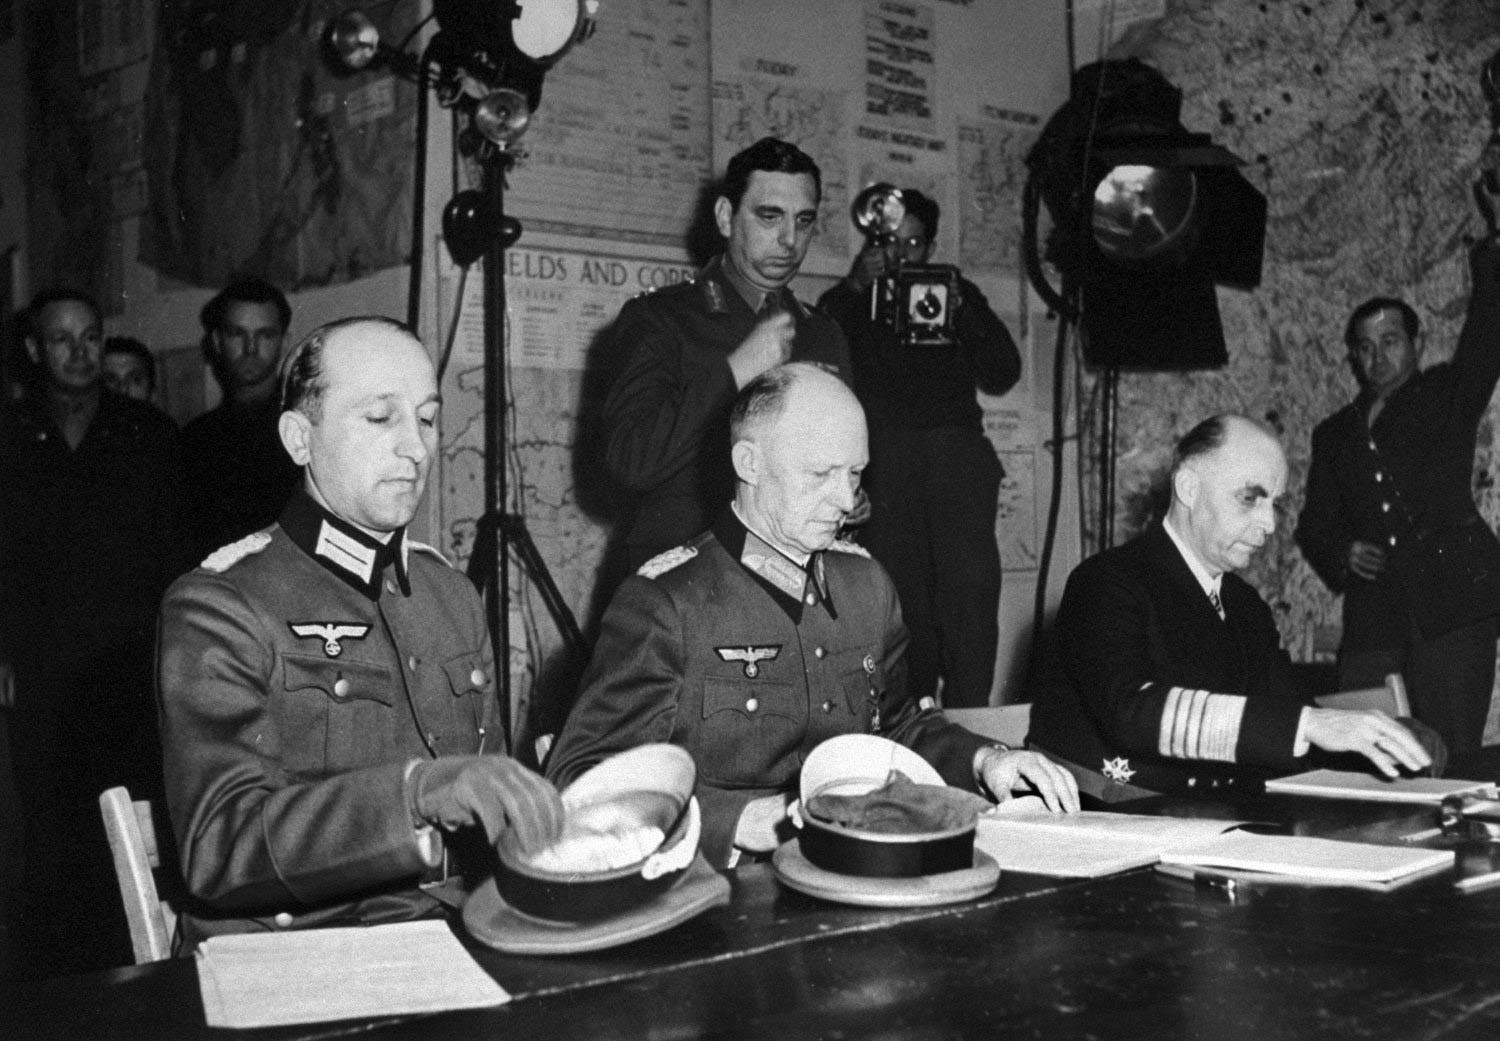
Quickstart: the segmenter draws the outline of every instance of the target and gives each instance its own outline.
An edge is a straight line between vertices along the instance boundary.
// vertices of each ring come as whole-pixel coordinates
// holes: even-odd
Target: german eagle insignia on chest
[[[719,647],[714,648],[724,662],[744,662],[743,672],[746,678],[754,679],[759,673],[758,662],[777,658],[781,649],[781,645],[769,645],[765,646]]]
[[[368,624],[331,622],[327,623],[310,622],[302,623],[287,622],[290,629],[298,638],[319,638],[323,640],[325,653],[330,658],[337,658],[342,654],[343,648],[340,641],[346,639],[363,639],[372,627]]]

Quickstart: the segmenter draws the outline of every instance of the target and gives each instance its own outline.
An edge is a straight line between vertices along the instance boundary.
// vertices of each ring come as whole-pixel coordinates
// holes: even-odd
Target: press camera
[[[898,230],[907,213],[901,190],[883,181],[864,189],[855,200],[851,210],[854,224],[871,244],[882,250],[887,258],[886,272],[875,280],[871,288],[871,319],[892,328],[902,346],[945,346],[954,344],[953,314],[958,296],[958,269],[950,265],[909,263],[905,261],[897,240]]]

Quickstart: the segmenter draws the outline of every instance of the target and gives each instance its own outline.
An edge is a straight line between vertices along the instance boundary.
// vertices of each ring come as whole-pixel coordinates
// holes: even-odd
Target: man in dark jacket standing
[[[1016,342],[975,285],[962,278],[953,311],[953,342],[903,345],[890,325],[871,319],[870,286],[895,263],[926,264],[931,255],[941,210],[936,201],[918,191],[904,190],[905,213],[892,244],[874,242],[861,252],[848,276],[821,296],[819,303],[840,326],[849,342],[855,391],[869,419],[871,464],[866,480],[872,510],[860,538],[895,582],[910,633],[909,686],[916,697],[935,696],[940,676],[945,707],[987,706],[994,676],[1002,568],[996,537],[997,499],[1004,471],[984,431],[975,389],[997,396],[1011,390],[1022,373]]]
[[[1416,313],[1403,301],[1377,296],[1352,313],[1344,335],[1362,391],[1355,400],[1316,427],[1304,506],[1296,537],[1307,559],[1331,590],[1345,594],[1338,680],[1344,689],[1379,685],[1388,672],[1403,673],[1417,718],[1437,729],[1458,762],[1479,752],[1493,685],[1500,593],[1500,544],[1474,506],[1471,481],[1477,429],[1500,373],[1500,246],[1493,237],[1477,246],[1471,255],[1472,291],[1465,323],[1451,361],[1418,371],[1422,345]]]

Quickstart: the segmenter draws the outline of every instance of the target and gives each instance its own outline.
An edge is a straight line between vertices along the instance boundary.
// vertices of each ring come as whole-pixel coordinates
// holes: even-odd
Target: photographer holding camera
[[[871,463],[864,476],[872,513],[859,538],[894,579],[909,632],[909,688],[917,698],[934,696],[942,676],[945,707],[987,706],[996,656],[1001,566],[995,532],[997,497],[1003,470],[984,432],[975,388],[998,396],[1018,381],[1022,368],[1016,342],[977,288],[949,266],[927,266],[941,215],[938,203],[918,190],[893,191],[899,223],[875,235],[861,225],[870,238],[845,279],[821,296],[820,307],[837,321],[849,343],[855,392],[865,409],[869,426]]]

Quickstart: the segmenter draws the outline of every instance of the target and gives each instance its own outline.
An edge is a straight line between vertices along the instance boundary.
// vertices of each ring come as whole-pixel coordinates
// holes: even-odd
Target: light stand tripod
[[[504,213],[505,176],[517,155],[510,147],[525,129],[539,101],[544,74],[567,49],[591,35],[597,2],[586,0],[534,0],[525,4],[492,5],[482,0],[435,0],[431,15],[438,27],[419,56],[385,43],[371,17],[356,9],[347,10],[324,25],[323,43],[327,59],[346,74],[381,65],[435,93],[441,106],[464,112],[470,125],[460,139],[460,150],[479,159],[483,191],[461,191],[444,210],[444,238],[455,261],[463,268],[484,257],[484,504],[467,573],[485,598],[487,631],[496,656],[497,686],[504,710],[500,723],[508,747],[515,751],[510,726],[509,549],[513,547],[558,625],[569,653],[587,655],[587,643],[519,515],[506,512],[506,339],[505,250],[519,238],[522,227]],[[418,109],[417,171],[409,320],[415,327],[419,294],[426,131],[425,104]]]
[[[519,514],[507,512],[506,351],[506,326],[505,253],[521,234],[521,225],[504,213],[505,175],[515,156],[504,149],[486,149],[482,164],[483,193],[487,218],[494,229],[484,255],[484,447],[484,511],[479,520],[467,573],[484,598],[488,631],[496,659],[499,693],[506,711],[501,722],[508,743],[510,739],[509,709],[511,702],[509,616],[510,594],[509,547],[513,547],[527,574],[537,586],[548,609],[558,625],[568,652],[582,659],[589,653],[586,641]]]

